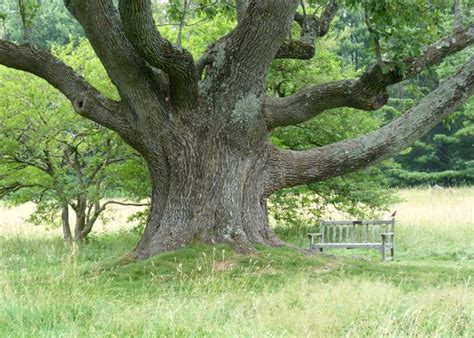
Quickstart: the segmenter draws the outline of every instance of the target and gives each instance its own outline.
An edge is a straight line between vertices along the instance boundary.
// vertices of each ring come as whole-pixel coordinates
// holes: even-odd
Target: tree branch
[[[421,55],[416,58],[407,58],[404,62],[404,71],[403,76],[398,66],[385,73],[379,65],[374,65],[357,80],[345,80],[321,84],[306,88],[289,97],[282,98],[266,97],[265,111],[270,129],[280,126],[294,125],[308,120],[328,109],[340,107],[350,107],[365,110],[376,110],[385,105],[388,99],[387,87],[419,73],[425,69],[440,62],[446,57],[463,49],[474,42],[474,26],[463,30],[458,30],[452,35],[442,39],[426,48]]]
[[[81,164],[80,155],[77,148],[73,146],[69,145],[68,145],[64,152],[66,158],[71,166],[75,172],[76,180],[81,191],[85,191],[87,187],[87,186],[84,181],[82,169],[83,166]]]
[[[236,5],[237,21],[240,22],[243,18],[247,10],[249,0],[236,0]]]
[[[193,107],[197,104],[198,82],[197,74],[192,55],[187,50],[176,48],[157,31],[152,15],[150,0],[121,0],[119,3],[119,8],[125,33],[129,40],[141,56],[149,63],[153,66],[164,71],[169,76],[171,97],[174,104],[179,106],[186,105]]]
[[[394,155],[425,134],[452,112],[456,110],[474,94],[474,55],[463,66],[456,74],[447,80],[437,89],[428,95],[415,106],[400,117],[376,131],[358,138],[343,141],[306,151],[275,151],[273,158],[269,161],[270,167],[268,174],[273,184],[269,190],[274,191],[281,188],[320,181],[365,167],[376,162]]]
[[[158,95],[162,95],[160,85],[151,68],[138,54],[125,36],[119,16],[112,0],[64,0],[65,5],[85,30],[87,37],[106,70],[113,83],[117,87],[121,97],[129,105],[130,111],[135,117],[143,112],[147,112],[151,104],[156,105],[150,101]],[[145,96],[149,100],[143,100]]]
[[[104,203],[101,208],[105,210],[106,206],[112,204],[114,204],[124,206],[150,206],[150,203],[132,203],[126,202],[112,201],[108,201]]]
[[[327,34],[329,27],[337,12],[338,9],[337,0],[331,0],[325,6],[320,17],[315,16],[317,15],[308,16],[304,7],[304,1],[300,1],[303,8],[303,14],[296,13],[294,19],[301,27],[300,38],[297,40],[290,39],[283,42],[275,57],[277,59],[283,59],[287,58],[292,59],[308,60],[314,57],[315,53],[315,45],[317,37],[322,37]],[[236,3],[237,16],[238,22],[241,22],[247,10],[249,4],[249,0],[237,0]]]
[[[369,13],[366,7],[364,7],[364,20],[368,31],[373,40],[376,57],[377,63],[380,67],[383,67],[382,51],[379,37],[377,33],[374,29],[370,21]]]
[[[18,45],[4,40],[0,40],[0,63],[4,66],[31,73],[44,79],[61,92],[71,101],[76,112],[83,116],[104,126],[118,131],[124,128],[122,119],[119,113],[119,103],[106,98],[102,95],[94,88],[82,77],[56,57],[46,50],[38,49],[28,44]]]
[[[331,22],[335,18],[338,8],[337,0],[330,0],[324,8],[320,17],[307,15],[305,9],[303,14],[296,13],[294,20],[300,25],[301,29],[299,40],[288,40],[284,42],[278,51],[275,58],[278,59],[282,59],[286,58],[293,59],[308,60],[314,57],[316,49],[315,50],[315,45],[317,38],[325,36],[329,29]]]
[[[17,191],[25,188],[42,187],[40,184],[25,184],[17,182],[10,184],[9,185],[0,187],[0,198],[3,198],[8,195]]]
[[[232,87],[225,90],[237,89],[243,95],[253,89],[263,88],[263,82],[268,69],[278,50],[290,30],[298,0],[281,0],[273,1],[251,0],[245,13],[235,29],[216,43],[209,47],[207,53],[203,57],[199,69],[203,68],[202,63],[213,54],[212,63],[208,68],[207,79],[212,79],[212,83],[217,87]]]
[[[6,162],[7,163],[16,164],[20,164],[26,166],[24,167],[29,166],[35,168],[48,174],[49,174],[49,172],[47,164],[39,162],[34,162],[22,159],[20,153],[16,153],[18,154],[13,154],[9,155],[5,154],[3,158]],[[17,168],[17,170],[19,169],[21,168]]]

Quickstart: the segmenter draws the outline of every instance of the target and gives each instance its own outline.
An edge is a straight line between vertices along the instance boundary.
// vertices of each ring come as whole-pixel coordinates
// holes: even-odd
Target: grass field
[[[168,253],[144,262],[127,264],[126,255],[137,241],[137,235],[124,231],[114,231],[95,235],[80,248],[69,248],[56,236],[30,235],[24,230],[19,234],[11,230],[11,217],[5,225],[0,217],[0,337],[66,337],[193,336],[244,337],[289,336],[357,336],[408,336],[473,337],[474,329],[474,188],[441,191],[419,190],[403,190],[398,193],[406,201],[394,207],[398,211],[397,246],[397,261],[382,263],[376,251],[334,251],[327,255],[307,255],[288,248],[271,249],[262,248],[253,256],[239,256],[224,246],[211,247],[196,243],[175,253]],[[276,229],[289,242],[307,245],[301,238],[306,229]]]

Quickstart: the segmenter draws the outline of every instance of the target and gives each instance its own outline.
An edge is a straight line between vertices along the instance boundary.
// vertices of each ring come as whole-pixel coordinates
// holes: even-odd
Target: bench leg
[[[319,251],[322,252],[323,252],[323,248],[319,248]]]
[[[395,250],[393,246],[392,246],[390,250],[391,252],[391,258],[393,262],[394,260],[394,250]]]
[[[382,254],[382,261],[385,261],[386,259],[386,248],[385,241],[383,241],[382,244],[381,252]]]

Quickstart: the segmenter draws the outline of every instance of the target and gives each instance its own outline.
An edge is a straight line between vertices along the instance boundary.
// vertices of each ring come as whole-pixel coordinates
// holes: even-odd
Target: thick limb
[[[285,59],[283,58],[306,60],[313,58],[315,54],[315,43],[318,38],[327,34],[329,27],[337,12],[338,8],[337,1],[331,0],[324,7],[320,16],[318,18],[316,15],[308,16],[304,8],[303,9],[303,14],[299,13],[295,13],[294,20],[300,25],[301,29],[300,38],[296,40],[291,39],[285,40],[278,50],[275,58],[280,59]],[[242,21],[247,11],[249,4],[249,0],[237,0],[236,3],[237,18],[238,22]],[[305,3],[301,2],[303,7]]]
[[[300,151],[276,150],[269,166],[268,175],[273,183],[271,191],[286,187],[315,182],[354,171],[391,156],[402,150],[417,139],[424,135],[444,118],[457,109],[474,94],[474,57],[471,57],[463,66],[458,73],[447,80],[437,89],[428,95],[415,106],[400,117],[383,127],[365,136],[343,141],[306,151]]]
[[[6,41],[0,40],[0,64],[12,68],[28,72],[44,79],[64,94],[71,102],[74,108],[79,114],[100,124],[108,128],[118,131],[123,129],[124,120],[120,112],[120,104],[103,96],[81,76],[63,62],[46,50],[38,49],[29,44],[19,45]]]
[[[133,115],[146,110],[146,106],[151,102],[144,102],[143,97],[153,98],[160,94],[160,86],[151,69],[135,50],[126,37],[117,11],[112,0],[64,0],[66,6],[83,27],[89,40],[97,55],[103,64],[110,78],[119,91],[121,98],[127,102]]]
[[[219,91],[223,87],[226,91],[233,90],[239,91],[238,95],[244,95],[249,92],[263,92],[263,81],[268,69],[278,50],[289,33],[298,2],[297,0],[285,1],[281,0],[275,1],[263,1],[251,0],[248,5],[245,14],[234,30],[211,47],[208,53],[215,55],[212,63],[208,69],[207,80],[213,82],[206,88]]]
[[[395,69],[385,73],[377,64],[371,68],[357,80],[346,80],[316,85],[302,90],[291,96],[283,98],[267,97],[265,104],[265,112],[270,130],[279,126],[293,125],[304,122],[316,116],[326,110],[339,107],[350,107],[365,110],[375,110],[385,105],[388,99],[387,87],[419,73],[425,69],[440,62],[446,57],[457,52],[474,43],[474,27],[456,31],[453,35],[444,38],[426,48],[421,55],[416,58],[405,59],[405,69],[403,75]]]
[[[197,74],[192,55],[187,50],[174,47],[169,41],[162,37],[156,28],[152,15],[150,0],[121,0],[119,3],[119,8],[124,30],[128,39],[143,58],[150,64],[168,74],[170,82],[171,98],[175,105],[191,108],[195,107],[197,103]]]

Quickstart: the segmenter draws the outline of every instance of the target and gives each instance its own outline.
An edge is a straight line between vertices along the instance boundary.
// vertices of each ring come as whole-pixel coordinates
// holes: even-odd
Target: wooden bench
[[[387,250],[390,249],[390,259],[394,261],[395,245],[395,221],[393,217],[392,220],[373,220],[351,221],[320,221],[319,233],[309,233],[308,235],[310,242],[310,250],[318,250],[322,252],[323,249],[336,248],[344,248],[348,249],[357,248],[367,248],[376,249],[380,251],[382,255],[382,260],[387,260]]]

